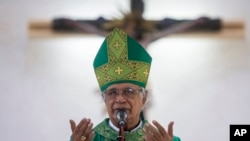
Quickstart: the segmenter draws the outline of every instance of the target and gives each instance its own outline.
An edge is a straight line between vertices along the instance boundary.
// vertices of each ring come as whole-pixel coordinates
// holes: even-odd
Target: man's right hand
[[[76,125],[75,121],[74,120],[70,120],[70,124],[72,132],[72,133],[71,137],[72,141],[92,141],[92,139],[94,136],[94,132],[92,128],[93,128],[93,124],[90,119],[83,118],[77,126]]]

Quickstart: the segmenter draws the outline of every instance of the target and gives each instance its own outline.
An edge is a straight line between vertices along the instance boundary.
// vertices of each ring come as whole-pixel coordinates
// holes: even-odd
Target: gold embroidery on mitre
[[[144,75],[147,77],[149,74],[148,70],[147,69],[144,71]]]
[[[119,76],[123,70],[124,69],[121,69],[118,65],[118,67],[115,71]]]
[[[121,45],[117,40],[113,46],[114,48],[118,49],[122,46]]]
[[[148,75],[150,68],[150,64],[145,62],[130,60],[128,58],[127,36],[124,32],[123,32],[118,30],[118,32],[111,32],[106,39],[107,39],[107,47],[108,61],[107,63],[100,66],[95,69],[95,72],[98,79],[98,82],[100,86],[101,87],[108,83],[119,80],[129,80],[138,81],[144,83],[148,82],[147,81]]]

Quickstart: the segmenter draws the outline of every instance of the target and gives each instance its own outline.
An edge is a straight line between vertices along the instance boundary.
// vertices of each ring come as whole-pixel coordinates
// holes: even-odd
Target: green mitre
[[[99,84],[101,91],[104,91],[108,87],[113,84],[118,83],[132,83],[145,88],[146,86],[149,75],[152,58],[147,52],[140,44],[125,33],[119,29],[115,28],[112,32],[108,34],[101,46],[94,60],[93,64],[97,80]]]

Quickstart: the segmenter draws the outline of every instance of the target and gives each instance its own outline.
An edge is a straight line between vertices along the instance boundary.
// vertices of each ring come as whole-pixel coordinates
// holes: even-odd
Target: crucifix
[[[130,0],[130,12],[127,13],[123,13],[123,17],[120,19],[107,19],[104,17],[99,17],[95,20],[91,20],[85,19],[76,20],[65,18],[56,18],[48,23],[31,23],[30,28],[51,28],[54,32],[59,33],[73,33],[92,34],[101,36],[105,37],[115,27],[119,28],[125,32],[140,43],[143,47],[148,48],[149,44],[161,38],[165,37],[169,35],[180,33],[205,31],[206,32],[215,32],[219,31],[223,28],[242,28],[242,22],[230,22],[226,23],[219,19],[214,19],[207,17],[200,17],[196,19],[188,19],[178,20],[170,18],[166,18],[159,20],[148,20],[143,17],[144,9],[144,0]],[[116,71],[118,74],[123,70],[118,67]],[[117,42],[114,48],[119,48],[119,43]],[[152,102],[150,102],[146,105],[149,107],[151,106]],[[145,75],[148,75],[148,72],[144,71]]]
[[[219,31],[226,26],[231,27],[237,27],[242,26],[241,23],[234,22],[224,24],[222,20],[218,18],[214,19],[207,17],[200,17],[196,19],[191,19],[193,20],[188,19],[178,20],[170,18],[166,18],[159,20],[148,20],[143,17],[144,9],[144,0],[130,0],[130,12],[126,13],[123,13],[123,19],[114,19],[110,20],[103,17],[99,17],[95,20],[76,20],[65,18],[54,18],[49,26],[51,26],[52,30],[58,33],[62,32],[90,34],[93,34],[105,37],[112,29],[116,27],[119,28],[135,39],[140,43],[146,48],[147,48],[149,44],[159,39],[173,34],[180,33],[203,31],[210,32],[214,32]],[[32,23],[30,26],[35,28],[41,26],[41,24]]]

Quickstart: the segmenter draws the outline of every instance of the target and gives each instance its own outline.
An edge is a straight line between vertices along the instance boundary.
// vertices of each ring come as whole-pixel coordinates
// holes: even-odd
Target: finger
[[[155,139],[151,139],[153,138],[149,135],[145,133],[144,132],[145,136],[144,134],[144,140],[147,141],[153,141]]]
[[[83,119],[83,124],[82,124],[78,133],[78,136],[84,136],[82,135],[86,136],[86,130],[90,121],[90,119],[85,119],[84,121]]]
[[[144,140],[147,141],[153,141],[154,139],[153,140],[152,136],[148,130],[148,128],[147,130],[145,126],[143,129],[144,135]]]
[[[74,130],[75,130],[76,126],[75,122],[73,121],[75,120],[71,120],[69,121],[70,123],[72,134]]]
[[[73,133],[74,136],[81,136],[79,135],[80,129],[85,121],[86,121],[86,118],[83,118],[80,122],[76,127]]]
[[[92,141],[95,134],[94,131],[91,131],[91,132],[88,137],[87,140],[88,141]]]
[[[89,137],[92,131],[93,123],[90,122],[87,126],[87,128],[84,135],[86,135],[87,139]]]
[[[153,120],[152,122],[156,127],[161,135],[163,136],[167,136],[167,133],[164,127],[159,124],[156,120]]]
[[[150,139],[153,140],[161,140],[162,138],[160,134],[155,127],[148,123],[149,124],[146,124],[145,128],[147,132]]]
[[[175,122],[171,121],[168,126],[168,132],[169,136],[173,137],[173,127],[174,123]]]
[[[78,140],[79,137],[77,135],[80,128],[82,124],[84,119],[82,120],[81,120],[79,124],[76,126],[75,122],[72,120],[70,120],[72,131],[72,137],[71,135],[72,140]]]

